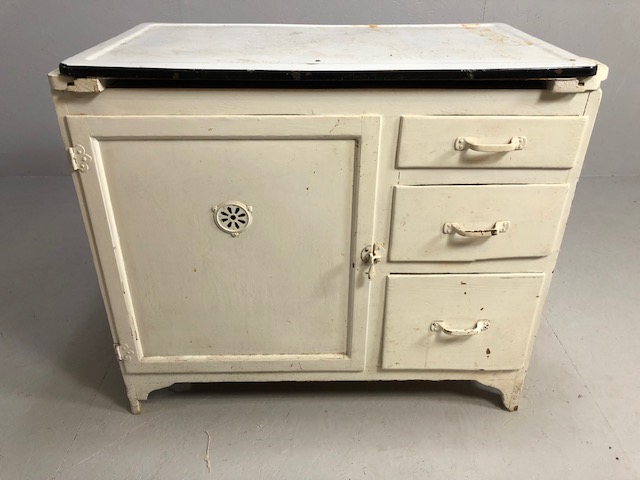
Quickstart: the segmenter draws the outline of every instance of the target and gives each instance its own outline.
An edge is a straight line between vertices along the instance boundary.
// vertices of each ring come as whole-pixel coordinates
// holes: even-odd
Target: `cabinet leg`
[[[141,405],[140,401],[146,399],[147,397],[140,394],[139,390],[133,382],[129,380],[128,376],[124,376],[125,385],[130,407],[130,412],[135,415],[141,414]]]
[[[520,396],[522,391],[524,380],[524,373],[515,376],[515,378],[509,378],[497,379],[484,383],[500,391],[502,402],[505,409],[511,412],[518,411]]]
[[[516,380],[500,389],[501,391],[502,402],[507,411],[513,412],[518,410],[520,398],[523,386],[523,379],[516,379]]]
[[[129,399],[130,403],[130,410],[132,414],[136,415],[141,413],[141,404],[139,400],[135,399]]]
[[[513,412],[518,410],[519,406],[519,400],[520,394],[512,392],[501,392],[502,400],[504,406],[508,411]]]
[[[170,386],[172,382],[166,382],[150,381],[145,378],[141,378],[135,375],[128,375],[124,372],[123,376],[124,380],[131,413],[136,415],[141,413],[141,402],[147,400],[150,392],[156,390]]]

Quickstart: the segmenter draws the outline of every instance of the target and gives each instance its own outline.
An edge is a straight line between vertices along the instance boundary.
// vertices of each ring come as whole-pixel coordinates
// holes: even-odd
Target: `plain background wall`
[[[161,0],[57,0],[49,2],[40,0],[0,0],[0,176],[19,175],[68,175],[69,169],[59,134],[46,76],[62,60],[143,22],[274,23],[365,24],[502,22],[507,23],[577,54],[597,59],[611,67],[610,77],[604,84],[604,99],[588,155],[584,175],[617,176],[640,175],[636,138],[640,133],[640,89],[634,86],[640,72],[640,2],[636,0],[446,0],[428,1],[406,0]]]

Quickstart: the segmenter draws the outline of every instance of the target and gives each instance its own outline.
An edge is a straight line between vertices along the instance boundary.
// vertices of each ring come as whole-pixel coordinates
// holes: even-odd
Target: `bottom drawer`
[[[480,274],[448,275],[389,275],[387,284],[382,367],[386,369],[498,370],[515,370],[523,367],[527,345],[531,337],[533,321],[539,304],[544,274]]]

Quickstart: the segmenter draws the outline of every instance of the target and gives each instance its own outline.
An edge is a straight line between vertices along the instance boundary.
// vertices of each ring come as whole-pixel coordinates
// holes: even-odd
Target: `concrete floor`
[[[128,414],[124,389],[114,357],[104,311],[70,178],[0,178],[0,479],[32,479],[364,479],[450,478],[455,479],[640,479],[640,286],[640,178],[586,178],[581,181],[535,350],[519,412],[511,414],[497,407],[498,396],[472,383],[463,383],[223,385],[204,386],[179,394],[166,389],[152,394],[139,417]],[[204,462],[208,431],[211,436],[211,473]]]

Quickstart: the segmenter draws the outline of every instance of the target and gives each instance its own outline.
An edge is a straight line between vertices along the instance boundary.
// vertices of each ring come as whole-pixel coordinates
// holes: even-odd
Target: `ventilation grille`
[[[252,208],[241,202],[235,201],[230,201],[219,204],[214,208],[214,219],[216,224],[221,230],[234,236],[237,236],[249,227],[252,221]]]

